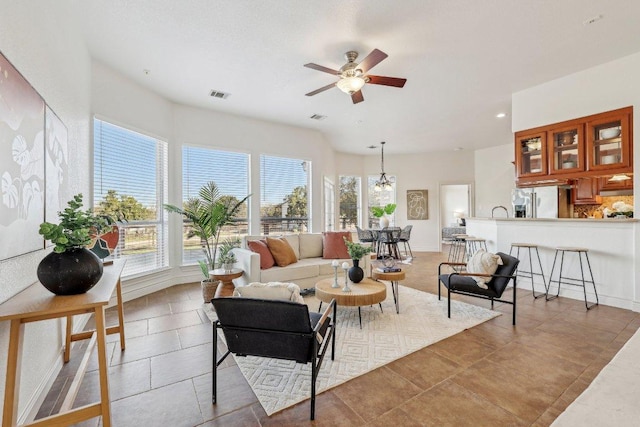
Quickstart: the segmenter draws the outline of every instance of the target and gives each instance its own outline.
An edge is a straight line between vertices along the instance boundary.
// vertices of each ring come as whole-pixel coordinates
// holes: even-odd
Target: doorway
[[[446,184],[440,184],[439,222],[440,228],[440,249],[442,252],[443,238],[442,232],[444,228],[456,227],[461,227],[464,223],[464,219],[474,215],[473,194],[473,185],[470,183],[448,183]]]

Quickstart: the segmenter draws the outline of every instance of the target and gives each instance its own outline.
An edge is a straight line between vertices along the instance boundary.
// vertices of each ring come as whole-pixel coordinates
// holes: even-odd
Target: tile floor
[[[518,290],[517,327],[511,327],[511,305],[495,305],[503,315],[405,357],[321,394],[317,397],[316,422],[310,423],[308,400],[268,418],[230,356],[219,369],[219,399],[217,405],[210,404],[211,338],[212,328],[203,310],[199,284],[185,284],[125,303],[127,350],[120,352],[116,335],[109,336],[108,353],[113,424],[117,427],[136,426],[260,426],[264,425],[423,426],[548,426],[584,390],[640,326],[640,313],[600,305],[587,312],[583,302],[562,298],[553,301],[533,300],[529,291]],[[437,253],[417,253],[403,285],[437,294],[436,274],[438,264],[445,256]],[[38,418],[57,412],[61,402],[60,395],[68,387],[80,358],[82,343],[72,350],[72,361],[64,367],[39,411]],[[93,359],[74,405],[78,406],[97,400],[98,388],[97,364]],[[459,298],[488,308],[488,302],[477,299]],[[110,308],[106,313],[110,325],[115,322],[116,312]],[[83,426],[101,426],[98,418],[79,424]]]

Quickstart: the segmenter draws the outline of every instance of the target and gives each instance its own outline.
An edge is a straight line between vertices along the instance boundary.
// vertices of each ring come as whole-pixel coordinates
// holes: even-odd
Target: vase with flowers
[[[364,277],[364,273],[363,269],[359,265],[360,259],[371,252],[371,248],[369,246],[365,246],[359,243],[352,242],[343,237],[347,248],[349,255],[353,262],[353,266],[348,270],[348,276],[350,280],[354,283],[359,283]]]

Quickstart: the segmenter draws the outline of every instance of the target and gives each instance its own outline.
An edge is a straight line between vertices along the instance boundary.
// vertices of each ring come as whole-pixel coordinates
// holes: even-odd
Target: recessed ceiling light
[[[501,113],[503,112],[499,113],[495,116],[498,118],[502,118],[506,117],[506,113]]]
[[[454,148],[454,151],[461,151],[465,148],[461,147],[458,147]]]

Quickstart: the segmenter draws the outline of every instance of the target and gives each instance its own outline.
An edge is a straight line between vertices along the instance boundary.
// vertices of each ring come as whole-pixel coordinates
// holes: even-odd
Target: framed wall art
[[[66,127],[48,105],[45,108],[45,167],[46,187],[45,220],[51,222],[56,222],[58,218],[57,213],[66,207],[66,201],[64,188],[68,187],[68,132]]]
[[[407,220],[428,220],[428,190],[407,190]]]
[[[0,52],[0,213],[0,260],[16,256],[43,248],[43,239],[38,232],[40,224],[44,218],[45,167],[44,156],[44,101],[36,91]]]

